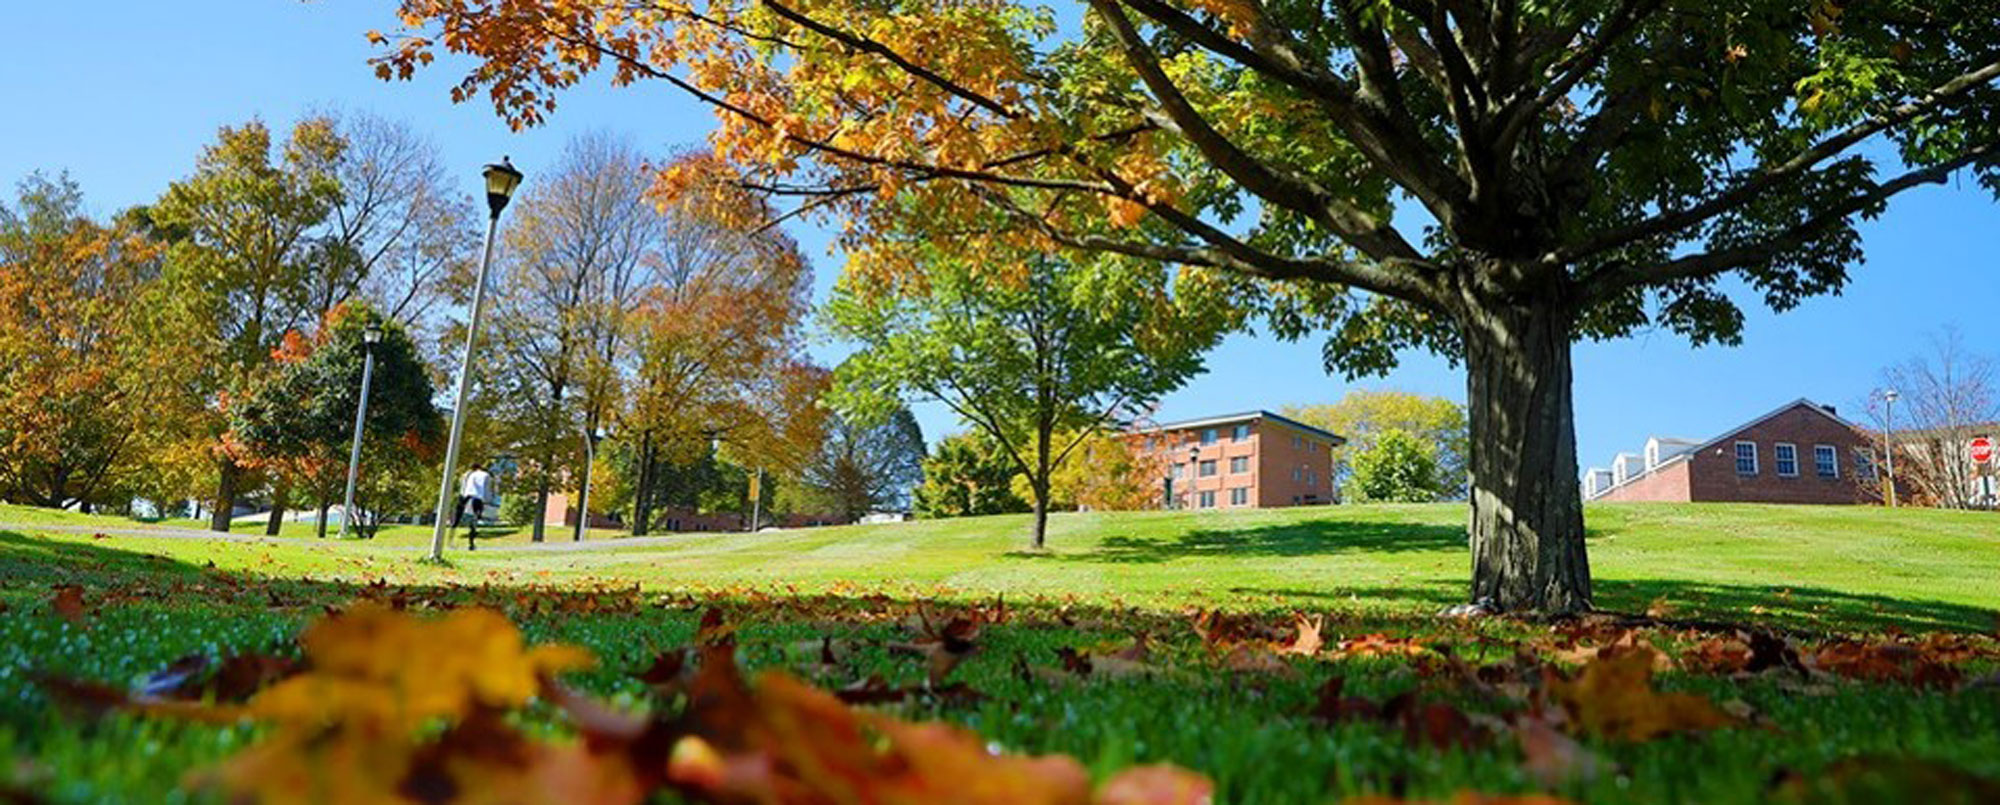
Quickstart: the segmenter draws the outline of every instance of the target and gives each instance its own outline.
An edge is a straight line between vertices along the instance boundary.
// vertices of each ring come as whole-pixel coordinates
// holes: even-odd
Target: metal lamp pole
[[[470,320],[463,349],[446,455],[444,462],[430,557],[434,561],[441,561],[453,496],[456,464],[468,402],[473,353],[482,317],[498,219],[523,175],[504,157],[502,163],[486,165],[484,171],[490,214],[483,257],[477,279]]]
[[[1188,501],[1186,508],[1192,510],[1198,508],[1196,497],[1198,493],[1199,463],[1200,448],[1197,443],[1189,449],[1189,466]]]
[[[578,505],[578,519],[573,535],[573,541],[582,542],[588,527],[588,506],[592,483],[592,475],[594,468],[594,447],[597,442],[607,437],[609,433],[601,426],[585,433],[586,462]]]
[[[1900,398],[1896,389],[1889,389],[1884,392],[1885,408],[1885,464],[1888,478],[1886,499],[1889,507],[1893,508],[1897,506],[1897,494],[1894,469],[1893,414],[1894,403]]]
[[[360,398],[357,408],[342,514],[342,522],[339,537],[343,539],[348,537],[350,523],[353,517],[358,473],[358,464],[361,454],[364,426],[372,377],[375,345],[383,338],[383,330],[379,323],[370,323],[364,330],[364,371],[362,376]]]

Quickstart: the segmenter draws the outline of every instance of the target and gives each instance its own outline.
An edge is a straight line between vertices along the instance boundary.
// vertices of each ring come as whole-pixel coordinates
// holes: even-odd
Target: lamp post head
[[[483,171],[491,215],[496,218],[507,205],[514,191],[522,180],[523,174],[513,167],[509,158],[504,157],[500,163],[486,165]]]
[[[363,335],[363,339],[366,344],[371,346],[381,342],[384,336],[384,331],[379,323],[371,323],[364,328]]]
[[[1900,395],[1898,391],[1894,389],[1888,389],[1883,392],[1883,396],[1886,401],[1892,404],[1898,400]]]

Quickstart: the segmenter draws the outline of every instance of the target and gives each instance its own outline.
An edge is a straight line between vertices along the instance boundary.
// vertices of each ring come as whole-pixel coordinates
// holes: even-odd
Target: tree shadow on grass
[[[1165,539],[1119,535],[1105,537],[1092,549],[1080,552],[1043,553],[1015,552],[1007,556],[1021,558],[1051,558],[1067,561],[1109,563],[1159,563],[1185,558],[1216,557],[1288,557],[1370,552],[1375,553],[1466,550],[1466,533],[1464,528],[1404,523],[1379,523],[1336,521],[1319,521],[1243,528],[1194,530]]]
[[[1909,632],[1941,631],[1991,632],[2000,626],[2000,613],[1991,608],[1918,598],[1907,598],[1787,584],[1737,585],[1666,579],[1598,579],[1593,582],[1595,602],[1600,609],[1625,612],[1644,612],[1655,602],[1662,602],[1672,617],[1777,625],[1809,632],[1897,629]]]

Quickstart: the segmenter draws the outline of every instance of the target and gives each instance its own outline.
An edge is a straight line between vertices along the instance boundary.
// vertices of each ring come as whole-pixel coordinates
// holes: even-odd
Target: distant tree
[[[1347,444],[1331,449],[1333,482],[1343,495],[1351,495],[1352,456],[1371,448],[1380,434],[1395,428],[1433,446],[1437,463],[1440,499],[1454,499],[1464,496],[1469,445],[1468,419],[1463,405],[1449,399],[1400,391],[1352,390],[1335,403],[1288,406],[1282,412],[1287,416],[1348,438]]]
[[[2000,439],[2000,361],[1993,355],[1977,353],[1957,329],[1948,328],[1932,336],[1929,351],[1882,370],[1881,387],[1898,391],[1891,422],[1886,400],[1879,393],[1869,398],[1866,410],[1878,433],[1893,427],[1895,446],[1894,465],[1897,490],[1930,504],[1947,508],[1967,508],[1988,503],[1975,500],[1980,469],[1970,461],[1967,451],[1971,439],[1981,436]],[[1877,483],[1887,482],[1881,465],[1877,467]]]
[[[806,364],[802,348],[811,277],[810,266],[794,241],[777,228],[750,226],[743,222],[769,218],[768,204],[740,188],[719,183],[681,194],[659,208],[668,221],[656,258],[654,285],[646,289],[630,317],[636,363],[630,382],[630,404],[624,416],[626,431],[636,441],[633,533],[645,534],[666,477],[719,444],[735,462],[776,475],[794,474],[819,438],[824,371]],[[678,156],[676,163],[712,159],[703,153]]]
[[[1157,508],[1162,505],[1161,482],[1166,473],[1164,457],[1135,450],[1134,445],[1122,432],[1100,432],[1087,437],[1072,455],[1053,475],[1050,489],[1053,499],[1067,506],[1097,511],[1125,511]],[[1017,484],[1024,480],[1017,476]]]
[[[222,448],[221,439],[228,429],[228,402],[274,369],[272,358],[286,333],[314,322],[318,271],[329,257],[316,235],[341,196],[338,179],[332,172],[344,146],[328,119],[309,119],[298,124],[284,143],[274,143],[270,130],[260,121],[221,129],[216,142],[204,150],[191,177],[172,184],[160,200],[143,212],[157,236],[169,243],[160,302],[176,327],[155,337],[180,340],[199,349],[195,395],[211,402],[200,423],[215,456],[216,477],[210,528],[226,532],[245,472]]]
[[[81,191],[66,175],[51,180],[37,173],[20,182],[14,204],[0,203],[0,498],[51,507],[116,503],[116,492],[129,490],[150,447],[173,430],[174,408],[184,402],[174,381],[189,356],[183,344],[148,337],[149,294],[157,280],[159,248],[125,222],[99,223],[84,213]]]
[[[1019,476],[1019,464],[1002,452],[995,440],[983,431],[977,429],[940,439],[922,463],[922,482],[913,496],[913,515],[923,519],[934,519],[1031,511],[1031,504],[1015,491],[1013,480]]]
[[[579,487],[589,484],[583,439],[591,439],[623,401],[623,381],[634,358],[632,314],[658,280],[664,239],[672,230],[647,195],[651,182],[642,158],[629,144],[599,133],[570,140],[553,168],[529,183],[515,203],[505,235],[504,263],[492,297],[491,342],[497,358],[490,382],[505,393],[493,395],[512,447],[521,457],[539,509],[567,468]],[[544,540],[543,516],[537,515],[532,528],[532,540]]]
[[[324,225],[322,236],[344,261],[321,269],[318,310],[326,310],[359,295],[386,319],[402,323],[422,343],[441,304],[448,299],[452,277],[472,272],[479,245],[480,215],[470,198],[453,190],[437,146],[406,123],[363,112],[343,112],[330,117],[344,146],[331,170],[340,186],[340,197]]]
[[[850,523],[875,510],[897,510],[908,506],[912,489],[921,479],[924,444],[920,428],[908,409],[898,408],[872,421],[835,416],[829,421],[823,442],[794,479],[808,499],[829,507],[825,512]]]
[[[328,507],[343,489],[365,358],[364,328],[381,317],[364,303],[356,302],[337,307],[312,337],[293,337],[280,354],[280,369],[253,387],[233,404],[230,438],[246,463],[261,462],[291,477],[299,490],[307,492],[319,511],[319,534],[324,537]],[[400,464],[416,460],[436,446],[442,433],[442,416],[432,403],[435,391],[412,339],[400,325],[384,321],[384,338],[374,346],[375,362],[364,429],[364,474],[407,472]],[[380,505],[382,501],[362,500],[360,506]]]
[[[1352,456],[1352,489],[1359,500],[1367,502],[1425,502],[1437,499],[1442,489],[1434,445],[1398,428],[1391,428],[1377,433],[1371,445]]]
[[[1122,417],[1178,387],[1203,368],[1202,358],[1232,319],[1192,304],[1186,294],[1175,294],[1169,271],[1106,260],[1076,265],[1034,254],[1012,263],[1005,254],[958,254],[932,244],[909,247],[928,266],[922,287],[898,289],[874,285],[866,273],[850,273],[837,288],[826,314],[833,332],[863,346],[837,369],[831,401],[837,410],[862,414],[907,400],[939,401],[991,438],[1026,478],[1035,512],[1031,544],[1044,546],[1053,475],[1077,447],[1101,428],[1123,426]]]

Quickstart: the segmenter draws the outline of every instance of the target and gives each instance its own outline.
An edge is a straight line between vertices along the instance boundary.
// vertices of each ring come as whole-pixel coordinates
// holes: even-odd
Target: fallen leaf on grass
[[[1837,641],[1822,646],[1809,656],[1810,667],[1841,676],[1870,682],[1907,684],[1922,687],[1951,687],[1961,679],[1963,673],[1957,668],[1940,661],[1916,646],[1892,642]]]
[[[1324,644],[1322,633],[1324,622],[1324,616],[1315,616],[1310,619],[1302,613],[1295,614],[1297,635],[1291,644],[1279,649],[1279,653],[1310,656],[1319,652]]]
[[[1445,800],[1411,800],[1380,796],[1369,796],[1344,800],[1342,805],[1572,805],[1570,800],[1544,795],[1492,795],[1469,792],[1461,792]]]
[[[1439,749],[1466,748],[1485,745],[1493,738],[1491,730],[1466,713],[1448,704],[1422,701],[1415,693],[1406,692],[1379,703],[1363,697],[1345,695],[1345,678],[1336,676],[1331,678],[1320,687],[1312,715],[1325,723],[1368,722],[1380,724],[1402,732],[1408,745],[1423,745]]]
[[[1417,657],[1429,653],[1429,649],[1413,639],[1403,638],[1394,638],[1382,633],[1373,633],[1341,641],[1338,645],[1334,655],[1339,658],[1364,657]]]
[[[1544,684],[1565,711],[1571,723],[1582,732],[1609,739],[1638,742],[1670,733],[1709,730],[1739,725],[1742,721],[1716,707],[1710,700],[1694,694],[1659,692],[1651,686],[1656,654],[1649,647],[1590,662],[1573,681],[1553,676]]]
[[[1557,789],[1573,782],[1592,780],[1612,766],[1593,752],[1540,718],[1521,717],[1515,725],[1514,733],[1523,755],[1523,769],[1544,786]]]
[[[82,587],[71,584],[62,584],[54,586],[49,605],[51,613],[75,625],[82,625],[89,611],[82,594]]]

